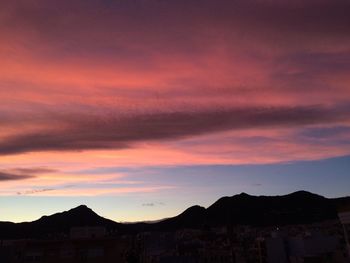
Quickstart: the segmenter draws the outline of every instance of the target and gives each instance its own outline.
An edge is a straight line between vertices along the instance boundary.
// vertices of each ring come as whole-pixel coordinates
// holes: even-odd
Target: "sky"
[[[282,195],[298,190],[307,190],[329,197],[350,195],[350,123],[350,2],[346,0],[267,0],[79,0],[73,1],[31,0],[5,1],[0,2],[0,221],[23,222],[85,204],[101,215],[117,221],[132,221],[151,220],[174,216],[193,204],[208,206],[220,197],[245,192],[256,195]]]

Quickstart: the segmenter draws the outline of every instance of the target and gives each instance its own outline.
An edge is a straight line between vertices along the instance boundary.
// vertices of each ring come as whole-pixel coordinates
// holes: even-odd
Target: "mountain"
[[[289,224],[310,223],[329,219],[333,219],[337,217],[336,207],[333,205],[332,201],[321,196],[302,191],[283,196],[251,196],[243,193],[235,196],[220,199],[207,209],[207,219],[209,224],[219,225],[220,224],[239,224],[262,225],[282,225]],[[222,215],[219,217],[215,216],[218,214]]]
[[[30,237],[45,238],[50,236],[64,233],[68,234],[71,227],[82,226],[104,226],[108,229],[115,229],[122,228],[122,225],[113,221],[102,217],[98,215],[92,210],[85,205],[81,205],[68,211],[54,214],[50,216],[44,216],[37,220],[31,222],[17,223],[18,224],[7,222],[0,222],[0,238],[26,238]]]
[[[311,193],[304,191],[300,191],[282,196],[253,196],[243,193],[229,197],[223,197],[206,209],[198,207],[193,207],[187,210],[183,213],[175,217],[167,219],[159,223],[154,227],[161,230],[192,227],[198,228],[205,227],[225,225],[244,225],[265,226],[295,224],[304,224],[329,220],[337,219],[337,211],[339,205],[350,204],[350,197],[330,199]]]
[[[349,206],[350,202],[350,197],[346,197],[330,199],[311,193],[304,191],[299,191],[287,195],[279,196],[254,196],[243,193],[229,197],[223,197],[207,208],[199,206],[192,206],[177,216],[154,223],[121,224],[99,216],[89,208],[83,205],[64,212],[55,214],[50,216],[44,216],[35,221],[22,223],[0,222],[0,239],[17,238],[46,238],[63,234],[68,234],[71,227],[80,226],[105,226],[108,230],[112,230],[121,233],[136,233],[142,231],[168,231],[184,228],[200,228],[224,225],[240,225],[271,226],[291,224],[304,224],[329,220],[337,219],[337,211],[339,206]]]
[[[203,207],[197,205],[189,208],[179,215],[175,217],[166,219],[157,223],[158,224],[153,224],[154,229],[176,229],[180,227],[183,228],[197,228],[202,226],[204,220],[203,220],[206,216],[206,209]]]

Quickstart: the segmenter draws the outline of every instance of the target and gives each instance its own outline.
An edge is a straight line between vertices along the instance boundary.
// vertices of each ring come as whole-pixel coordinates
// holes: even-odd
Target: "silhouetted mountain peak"
[[[308,198],[323,198],[321,199],[326,198],[320,195],[315,194],[304,190],[299,190],[301,191],[297,191],[287,195],[285,196],[289,197],[287,196],[291,197]]]
[[[172,228],[176,229],[180,226],[185,227],[197,227],[200,222],[202,222],[205,215],[206,210],[205,208],[198,205],[196,205],[187,209],[183,212],[177,216],[172,218],[166,219],[165,220],[160,222],[159,226],[167,228]]]
[[[96,215],[97,215],[94,211],[85,205],[80,205],[67,211],[67,213],[83,213],[87,214],[90,213]]]
[[[202,213],[201,212],[205,211],[205,208],[201,206],[197,205],[190,207],[183,212],[182,214],[198,213]]]
[[[67,211],[44,216],[35,221],[15,224],[11,227],[4,223],[0,224],[0,237],[22,238],[47,237],[47,235],[57,235],[68,234],[72,227],[95,226],[102,226],[112,230],[120,229],[121,225],[111,220],[102,217],[97,214],[91,209],[85,205],[81,205]]]
[[[81,205],[80,205],[72,209],[79,209],[84,210],[88,209],[91,210],[89,207],[83,204]]]
[[[91,209],[85,205],[80,205],[67,211],[65,211],[53,214],[54,215],[47,215],[43,216],[38,220],[36,221],[45,221],[55,219],[62,218],[62,219],[67,217],[71,218],[82,217],[88,217],[99,218],[99,216]]]
[[[250,195],[244,192],[241,193],[230,197],[227,199],[232,199],[236,198],[237,199],[248,199],[256,197],[257,196]]]
[[[298,195],[311,196],[315,196],[316,194],[303,190],[299,190],[301,191],[297,191],[290,194],[293,195]]]
[[[231,196],[226,196],[219,199],[208,208],[209,209],[217,207],[225,206],[225,207],[229,205],[232,202],[237,202],[241,203],[242,201],[246,201],[251,200],[258,197],[254,196],[248,194],[244,192],[242,192],[242,193]]]
[[[34,222],[34,223],[42,225],[49,228],[56,228],[60,230],[68,231],[70,227],[79,226],[96,226],[100,225],[107,226],[115,226],[119,224],[111,220],[102,217],[97,214],[91,209],[85,205],[81,205],[79,206],[64,212],[54,214],[49,216],[45,216]]]

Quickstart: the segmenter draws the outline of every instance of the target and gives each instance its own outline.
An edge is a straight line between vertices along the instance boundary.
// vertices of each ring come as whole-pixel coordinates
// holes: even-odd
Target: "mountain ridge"
[[[271,196],[256,196],[245,193],[220,198],[211,205],[206,208],[198,205],[191,206],[178,215],[156,222],[149,223],[145,222],[130,224],[119,223],[109,219],[102,217],[97,214],[90,208],[85,205],[81,205],[65,211],[43,216],[36,220],[29,222],[16,223],[10,222],[0,222],[0,239],[13,238],[40,238],[55,235],[62,233],[68,234],[71,227],[80,226],[104,226],[107,230],[111,230],[123,233],[135,233],[143,231],[166,231],[184,228],[194,228],[213,227],[223,225],[248,225],[261,226],[295,224],[306,224],[310,223],[337,219],[338,206],[349,206],[350,202],[350,197],[328,198],[302,190],[285,195]]]

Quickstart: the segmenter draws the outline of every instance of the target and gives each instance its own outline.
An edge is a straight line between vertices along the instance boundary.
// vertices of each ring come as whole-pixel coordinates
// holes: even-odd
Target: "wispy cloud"
[[[44,189],[39,189],[29,190],[22,192],[17,192],[17,195],[30,195],[34,194],[41,193],[49,191],[52,191],[56,189],[50,188],[42,188]]]
[[[120,196],[140,194],[146,194],[159,192],[164,191],[168,191],[175,188],[174,186],[150,186],[128,187],[108,187],[100,188],[97,186],[88,188],[80,186],[76,186],[73,188],[59,188],[47,191],[35,192],[35,194],[42,196]]]
[[[32,175],[27,175],[19,174],[8,172],[1,172],[0,170],[0,181],[18,180],[21,180],[31,178],[34,176]]]
[[[142,206],[147,207],[162,206],[166,205],[162,202],[152,202],[150,203],[143,203]]]

